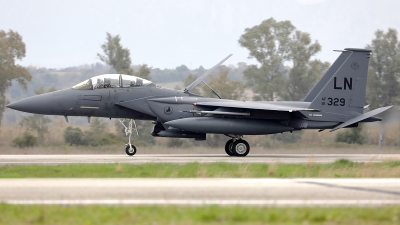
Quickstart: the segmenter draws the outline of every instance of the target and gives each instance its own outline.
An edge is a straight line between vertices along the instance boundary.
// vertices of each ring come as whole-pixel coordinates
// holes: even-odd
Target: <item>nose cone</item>
[[[52,93],[47,93],[45,94],[44,94],[27,98],[14,102],[6,106],[7,107],[16,110],[24,112],[39,114],[45,114],[47,115],[52,114]]]

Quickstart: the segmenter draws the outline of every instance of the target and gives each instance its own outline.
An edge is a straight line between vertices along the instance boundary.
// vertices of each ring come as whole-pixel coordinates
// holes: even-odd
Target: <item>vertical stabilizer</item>
[[[336,60],[330,67],[323,76],[314,87],[308,94],[304,99],[303,102],[312,102],[318,94],[323,88],[326,84],[351,54],[351,52],[349,51],[340,51],[342,52],[338,58]]]
[[[371,50],[350,48],[346,48],[345,51],[349,53],[348,57],[333,75],[314,99],[311,104],[310,108],[332,113],[342,114],[346,115],[358,113],[363,113],[363,107],[366,105],[365,98],[367,77],[369,60],[371,52]]]

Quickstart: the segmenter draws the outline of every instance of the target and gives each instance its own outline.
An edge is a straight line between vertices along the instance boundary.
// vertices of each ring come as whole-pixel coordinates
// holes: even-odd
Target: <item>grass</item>
[[[340,159],[332,163],[326,164],[317,164],[310,161],[304,164],[267,164],[245,163],[240,164],[228,163],[211,163],[207,164],[195,163],[180,164],[164,163],[132,164],[79,164],[57,165],[12,165],[0,166],[0,178],[201,178],[228,178],[232,177],[241,178],[291,178],[295,177],[314,178],[333,178],[337,177],[346,178],[400,178],[400,161],[396,161],[372,163],[358,163],[350,161],[346,159]]]
[[[41,205],[37,206],[15,205],[0,204],[0,224],[110,224],[271,224],[380,224],[398,224],[400,220],[400,206],[372,207],[333,207],[287,208],[227,206],[201,206],[195,207],[173,206],[99,206],[95,205],[87,206],[60,206],[56,205],[46,206]]]

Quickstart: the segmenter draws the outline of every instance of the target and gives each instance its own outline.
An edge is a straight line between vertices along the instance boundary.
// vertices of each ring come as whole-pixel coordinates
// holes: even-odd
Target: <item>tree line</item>
[[[310,34],[299,30],[289,21],[277,21],[273,18],[269,18],[258,25],[246,29],[237,42],[249,51],[248,57],[256,59],[259,64],[247,65],[243,71],[244,82],[231,80],[227,76],[231,69],[220,70],[218,74],[211,77],[208,82],[213,89],[221,93],[224,98],[235,99],[240,99],[246,87],[254,92],[253,100],[272,101],[276,100],[301,101],[329,67],[331,63],[312,58],[323,48],[317,41],[312,41]],[[382,30],[376,30],[374,39],[364,47],[373,51],[370,62],[368,80],[367,103],[373,108],[391,105],[398,105],[400,100],[400,43],[398,39],[398,32],[390,27],[386,32]],[[105,55],[98,54],[99,58],[119,72],[125,72],[149,79],[150,70],[145,64],[136,72],[131,71],[129,50],[121,46],[119,35],[113,36],[107,32],[107,41],[101,46]],[[185,85],[196,79],[199,74],[190,73],[185,80]],[[203,87],[196,90],[207,97],[213,97],[207,89]]]

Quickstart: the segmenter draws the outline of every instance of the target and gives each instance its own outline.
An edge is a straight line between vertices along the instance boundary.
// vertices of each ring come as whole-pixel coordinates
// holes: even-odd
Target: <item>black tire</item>
[[[129,145],[127,145],[126,148],[126,154],[130,156],[132,156],[136,154],[136,150],[137,151],[135,146],[134,145],[130,145],[132,146],[132,150],[131,151]]]
[[[250,149],[250,147],[248,143],[244,140],[236,140],[238,141],[234,142],[231,149],[235,156],[243,157],[247,155],[249,153]]]
[[[228,154],[230,156],[234,156],[234,154],[231,150],[233,144],[233,140],[231,139],[227,141],[225,146],[225,150],[226,154]]]

